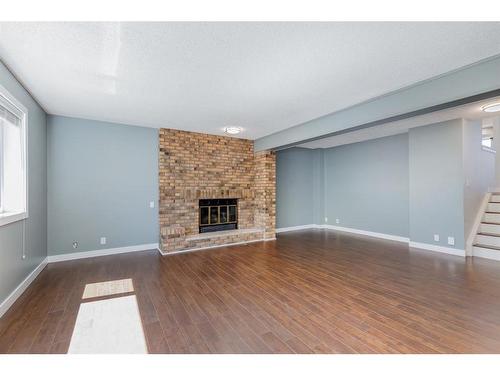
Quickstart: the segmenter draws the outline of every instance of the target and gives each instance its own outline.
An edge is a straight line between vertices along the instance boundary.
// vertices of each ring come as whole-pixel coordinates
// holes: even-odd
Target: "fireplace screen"
[[[199,201],[199,229],[200,233],[226,230],[237,229],[237,199],[204,199]]]

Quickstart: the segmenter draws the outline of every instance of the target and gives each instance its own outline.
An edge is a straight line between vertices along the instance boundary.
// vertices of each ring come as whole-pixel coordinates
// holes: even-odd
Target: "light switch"
[[[151,207],[149,208],[154,208],[155,206],[155,205],[154,201],[150,201],[149,206]]]

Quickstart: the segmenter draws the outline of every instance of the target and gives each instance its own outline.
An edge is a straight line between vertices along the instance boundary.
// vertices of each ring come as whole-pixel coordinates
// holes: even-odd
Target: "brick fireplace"
[[[159,180],[160,204],[159,208],[160,248],[164,254],[186,250],[190,250],[246,242],[275,239],[275,153],[270,151],[254,152],[253,141],[229,137],[211,135],[168,129],[159,129]],[[202,213],[199,207],[213,202],[218,211],[212,210],[214,224],[210,230],[202,229]],[[238,225],[220,227],[215,226],[229,224],[229,221]],[[209,217],[207,228],[212,224]]]

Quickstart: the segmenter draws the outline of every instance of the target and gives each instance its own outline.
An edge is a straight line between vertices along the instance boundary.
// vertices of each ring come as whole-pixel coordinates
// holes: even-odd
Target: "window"
[[[19,103],[4,89],[0,85],[0,225],[4,225],[27,217],[27,203],[26,194],[27,190],[26,159],[26,126],[27,112],[25,108]]]
[[[483,138],[482,141],[482,146],[489,147],[487,148],[492,148],[492,138]]]
[[[492,150],[493,148],[493,138],[495,133],[494,130],[493,125],[490,123],[485,123],[483,119],[482,130],[482,138],[481,142],[483,149],[484,150],[488,151],[489,149]]]

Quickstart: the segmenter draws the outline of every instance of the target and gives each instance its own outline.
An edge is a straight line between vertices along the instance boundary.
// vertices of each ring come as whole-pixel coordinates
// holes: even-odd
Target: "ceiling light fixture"
[[[233,135],[239,134],[242,130],[242,128],[234,126],[232,126],[224,128],[224,132],[228,134]]]
[[[500,110],[500,102],[495,102],[481,107],[482,111],[490,113],[493,112],[499,112]]]

